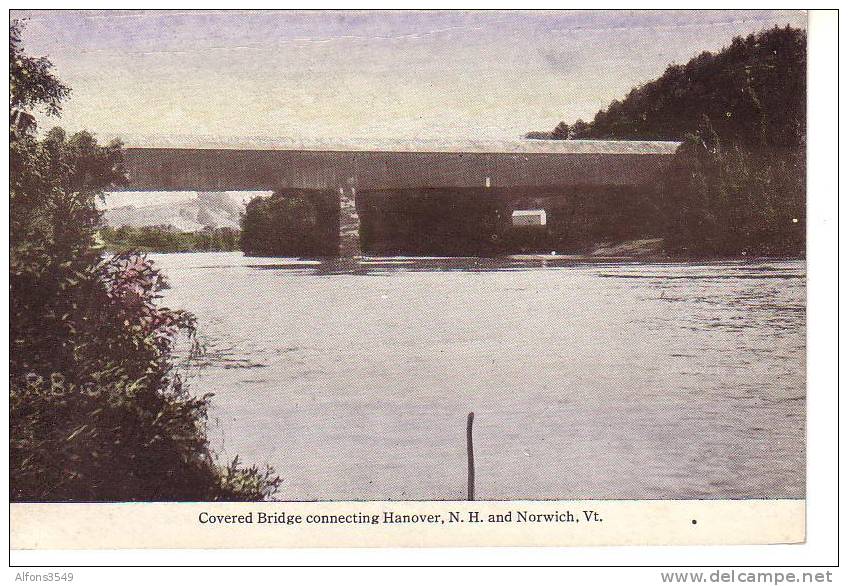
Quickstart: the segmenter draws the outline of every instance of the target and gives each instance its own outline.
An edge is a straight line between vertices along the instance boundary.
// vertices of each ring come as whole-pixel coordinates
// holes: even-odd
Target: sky
[[[621,98],[633,87],[659,77],[670,63],[684,63],[704,50],[717,51],[736,37],[777,25],[806,26],[806,15],[799,11],[750,11],[448,12],[394,11],[369,12],[211,11],[12,11],[12,18],[28,17],[22,41],[28,54],[50,58],[60,79],[73,89],[60,120],[42,119],[41,127],[59,124],[71,131],[87,128],[100,138],[192,136],[286,138],[331,140],[335,138],[398,139],[514,139],[531,130],[550,130],[560,121],[589,120],[612,100]]]

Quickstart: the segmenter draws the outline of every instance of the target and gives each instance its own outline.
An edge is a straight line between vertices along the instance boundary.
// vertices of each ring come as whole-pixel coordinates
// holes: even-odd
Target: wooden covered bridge
[[[384,208],[387,201],[439,192],[448,208],[452,198],[471,197],[481,200],[496,198],[512,209],[549,207],[551,203],[598,189],[612,189],[623,198],[638,194],[651,187],[680,143],[651,141],[556,141],[522,140],[498,142],[374,142],[352,141],[302,143],[258,138],[234,141],[199,138],[173,138],[166,140],[125,139],[129,191],[278,191],[293,190],[318,192],[338,202],[339,255],[355,255],[361,253],[360,216],[363,210]]]

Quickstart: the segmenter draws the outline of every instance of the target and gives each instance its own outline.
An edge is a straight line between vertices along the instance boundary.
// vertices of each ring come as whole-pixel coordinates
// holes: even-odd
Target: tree
[[[560,122],[555,128],[552,133],[551,138],[555,140],[566,140],[571,138],[571,134],[570,127],[564,122]]]
[[[50,115],[58,115],[61,110],[61,101],[70,95],[70,90],[59,81],[52,73],[52,63],[44,57],[34,58],[25,54],[22,49],[21,33],[24,27],[20,21],[14,19],[10,25],[10,130],[14,132],[25,132],[33,130],[35,121],[32,110],[40,110]]]
[[[588,123],[576,122],[571,126],[571,138],[623,140],[682,140],[688,135],[696,133],[703,114],[709,116],[718,134],[724,138],[732,138],[748,147],[766,144],[788,148],[799,148],[805,143],[806,121],[806,31],[787,26],[776,27],[743,37],[735,37],[730,45],[717,52],[704,52],[683,65],[671,64],[659,78],[634,88],[621,100],[614,100]],[[762,117],[769,118],[770,124],[763,125]]]
[[[316,197],[305,193],[292,191],[290,192],[276,192],[268,197],[256,197],[249,201],[241,218],[240,247],[245,254],[259,256],[315,256],[333,254],[333,243],[325,241],[322,223],[322,210]]]
[[[774,254],[796,256],[805,254],[806,31],[786,26],[736,38],[718,53],[704,52],[683,65],[672,65],[657,79],[632,89],[622,100],[614,100],[589,123],[578,120],[570,128],[570,139],[675,140],[683,142],[670,167],[660,180],[657,196],[666,228],[665,237],[668,249],[706,255]]]
[[[105,190],[125,182],[120,144],[99,145],[92,135],[83,131],[69,137],[58,128],[37,139],[33,110],[41,109],[55,116],[68,90],[54,77],[49,60],[25,56],[20,45],[20,23],[10,23],[10,100],[13,112],[10,122],[10,479],[10,498],[17,501],[252,500],[270,496],[280,483],[272,471],[241,467],[236,460],[224,467],[216,463],[204,430],[209,397],[191,397],[174,369],[173,348],[180,335],[194,336],[194,318],[190,314],[162,307],[158,300],[166,280],[146,258],[136,254],[105,256],[94,244],[99,218],[95,203]]]
[[[797,166],[797,156],[782,157],[769,150],[753,150],[738,142],[721,142],[708,116],[704,117],[697,133],[688,137],[678,150],[670,168],[660,183],[664,217],[667,221],[665,231],[666,244],[669,249],[695,254],[712,255],[801,255],[804,250],[804,198],[803,168]]]
[[[75,313],[77,301],[71,293],[77,290],[75,286],[87,279],[100,260],[98,252],[93,248],[93,236],[100,217],[95,204],[96,197],[108,187],[121,184],[124,180],[119,143],[115,142],[105,147],[99,146],[90,134],[82,132],[68,138],[61,129],[53,129],[41,140],[36,139],[34,118],[27,108],[42,109],[53,116],[60,112],[60,100],[70,92],[52,73],[52,65],[44,58],[31,58],[24,54],[20,45],[21,23],[13,21],[10,27],[10,81],[12,110],[17,112],[10,124],[10,253],[11,355],[12,375],[37,371],[47,374],[51,368],[73,362],[67,335],[76,328],[67,318]],[[29,118],[33,123],[23,127],[15,122]]]
[[[575,139],[583,139],[590,138],[589,133],[589,125],[581,119],[578,119],[571,128],[571,133],[570,138]]]

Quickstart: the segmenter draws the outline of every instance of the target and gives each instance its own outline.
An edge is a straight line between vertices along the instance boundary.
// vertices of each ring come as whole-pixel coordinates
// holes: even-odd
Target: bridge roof
[[[213,150],[349,152],[444,153],[579,154],[672,155],[681,143],[670,141],[566,140],[547,140],[525,139],[493,141],[481,140],[441,140],[419,139],[414,140],[374,139],[303,140],[284,138],[250,137],[176,136],[162,137],[122,136],[126,148]]]

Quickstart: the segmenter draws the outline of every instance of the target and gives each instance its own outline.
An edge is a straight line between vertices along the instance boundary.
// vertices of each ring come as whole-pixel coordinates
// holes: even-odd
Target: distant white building
[[[514,210],[512,213],[512,226],[546,226],[546,211],[543,209],[532,209],[530,210]]]

